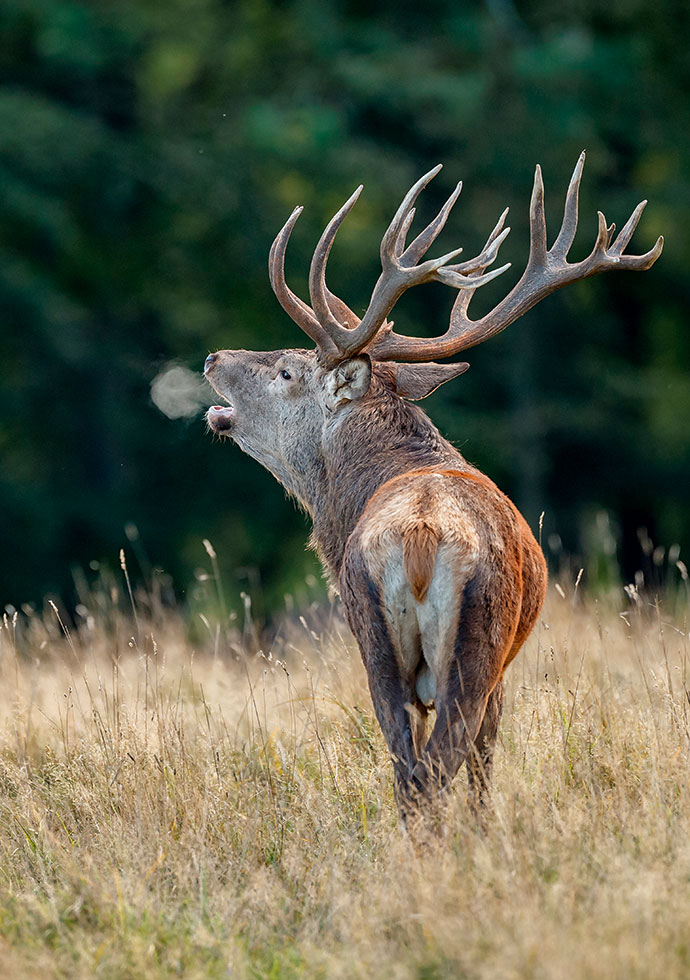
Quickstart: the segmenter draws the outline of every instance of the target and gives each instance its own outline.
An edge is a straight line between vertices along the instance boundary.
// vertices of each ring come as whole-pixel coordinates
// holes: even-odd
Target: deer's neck
[[[454,447],[444,439],[424,411],[383,390],[327,427],[325,433],[323,470],[309,507],[313,521],[312,545],[332,576],[338,578],[346,543],[369,499],[382,484],[392,478],[423,467],[472,469]]]

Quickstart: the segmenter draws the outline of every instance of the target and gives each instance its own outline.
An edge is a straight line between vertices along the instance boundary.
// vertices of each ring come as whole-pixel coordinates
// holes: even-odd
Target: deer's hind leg
[[[349,624],[357,640],[366,670],[374,709],[394,764],[396,802],[404,817],[414,808],[419,791],[414,775],[426,728],[426,708],[419,700],[415,688],[414,653],[410,659],[410,665],[406,666],[406,657],[400,655],[398,637],[393,637],[385,615],[381,588],[372,578],[356,543],[351,542],[346,552],[340,577],[340,591]],[[415,648],[412,633],[407,639],[407,646]]]
[[[417,772],[427,794],[431,797],[451,781],[463,763],[467,762],[471,783],[482,794],[486,788],[502,705],[502,674],[507,655],[511,648],[519,616],[519,582],[514,581],[509,571],[490,574],[477,570],[464,584],[453,645],[444,650],[436,665],[437,679],[436,720],[425,750],[418,765]]]
[[[484,807],[487,803],[488,790],[491,778],[493,758],[503,706],[503,681],[501,678],[494,688],[488,699],[483,719],[472,749],[467,755],[466,764],[468,778],[470,803],[474,806]]]
[[[503,669],[515,658],[535,624],[544,601],[547,578],[547,570],[543,554],[528,529],[522,537],[521,598],[518,624]],[[485,806],[491,777],[494,750],[503,706],[503,681],[501,677],[489,697],[484,717],[472,751],[468,755],[466,762],[468,777],[470,802],[475,806]]]

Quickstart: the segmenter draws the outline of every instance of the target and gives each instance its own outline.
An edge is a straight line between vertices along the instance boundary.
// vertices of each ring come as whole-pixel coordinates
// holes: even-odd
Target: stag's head
[[[467,369],[467,363],[435,364],[435,358],[448,358],[476,345],[504,329],[545,296],[567,284],[610,269],[648,270],[662,252],[663,238],[644,256],[624,255],[646,202],[640,204],[614,240],[615,225],[608,226],[600,211],[597,238],[589,257],[575,264],[566,260],[577,229],[579,188],[584,162],[584,152],[578,160],[567,192],[561,228],[552,247],[548,250],[541,169],[536,168],[530,211],[530,254],[524,273],[508,295],[486,315],[477,320],[468,319],[468,305],[477,288],[505,272],[509,264],[489,271],[510,228],[504,227],[508,211],[504,211],[479,254],[466,262],[453,262],[463,249],[456,249],[436,259],[421,261],[443,228],[462,188],[460,182],[432,222],[407,245],[407,238],[414,217],[416,197],[442,168],[436,166],[408,191],[380,243],[382,270],[362,319],[328,289],[325,277],[327,260],[338,229],[356,202],[362,190],[360,186],[327,225],[312,258],[309,280],[311,307],[294,294],[285,282],[284,260],[288,239],[303,208],[296,208],[275,240],[270,252],[269,273],[272,287],[283,308],[313,342],[316,348],[260,352],[223,350],[208,356],[204,375],[228,405],[211,407],[207,415],[208,427],[219,435],[232,437],[243,450],[256,458],[299,497],[302,474],[318,467],[325,434],[344,422],[368,400],[399,398],[418,400]],[[408,337],[395,333],[388,316],[406,288],[437,280],[458,290],[447,331],[437,338]]]

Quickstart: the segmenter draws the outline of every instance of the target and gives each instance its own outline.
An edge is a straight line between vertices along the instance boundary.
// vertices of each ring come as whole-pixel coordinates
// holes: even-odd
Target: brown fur
[[[334,375],[321,367],[311,351],[258,352],[228,351],[218,354],[208,373],[214,385],[233,404],[231,437],[272,472],[313,516],[312,541],[341,594],[349,625],[357,639],[367,671],[373,705],[394,763],[396,794],[402,814],[449,783],[463,762],[467,765],[473,794],[481,799],[488,778],[500,715],[503,674],[536,621],[545,592],[546,565],[529,527],[510,500],[441,436],[429,417],[397,395],[390,368],[361,359]],[[430,735],[426,737],[427,702],[433,700],[437,714]],[[278,388],[284,368],[292,376],[290,387]]]
[[[435,787],[447,785],[464,761],[467,765],[473,801],[481,801],[486,792],[501,711],[502,675],[533,626],[543,601],[546,583],[546,565],[532,533],[517,509],[492,481],[480,473],[446,467],[422,467],[389,479],[372,495],[347,542],[339,583],[350,625],[358,638],[369,676],[374,703],[388,706],[379,719],[392,751],[408,761],[396,767],[397,792],[403,811],[413,805],[418,794],[431,795]],[[405,635],[385,586],[393,564],[398,548],[413,598],[420,602],[416,585],[424,581],[424,598],[428,604],[432,579],[441,560],[458,585],[452,606],[445,605],[439,615],[456,615],[451,645],[437,652],[444,666],[438,677],[435,700],[436,721],[426,745],[418,732],[427,710],[415,693],[415,673],[426,661],[420,646],[416,655],[414,645],[401,652],[395,637]],[[373,594],[386,611],[378,630],[387,627],[386,641],[372,634],[368,625],[380,614],[367,599]],[[408,699],[408,713],[393,721],[387,710],[401,698]],[[418,542],[420,527],[425,544],[435,542],[433,565],[427,552],[410,548],[409,542]],[[410,568],[412,552],[421,568]]]
[[[403,534],[403,560],[405,573],[414,597],[417,602],[423,602],[426,597],[432,577],[438,546],[438,537],[436,531],[423,522],[413,526]]]

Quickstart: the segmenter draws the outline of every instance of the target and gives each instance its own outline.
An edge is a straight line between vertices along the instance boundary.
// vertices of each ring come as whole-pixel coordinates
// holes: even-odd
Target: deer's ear
[[[367,392],[370,386],[372,371],[371,361],[368,355],[363,354],[338,364],[326,377],[326,399],[329,410],[334,411],[345,404],[362,398]]]
[[[430,362],[413,364],[395,364],[395,390],[401,397],[415,401],[425,398],[444,383],[457,377],[467,371],[470,366],[467,362],[447,364]]]

